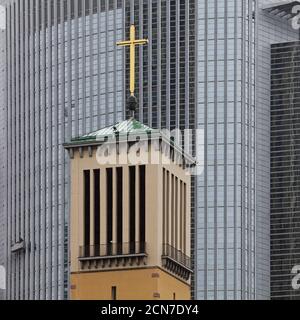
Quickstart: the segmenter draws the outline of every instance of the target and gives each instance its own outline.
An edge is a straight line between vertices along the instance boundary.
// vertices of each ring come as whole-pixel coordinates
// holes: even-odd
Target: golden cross
[[[136,35],[135,26],[136,25],[131,25],[130,28],[130,40],[125,41],[117,42],[117,46],[129,46],[130,48],[130,92],[131,96],[134,96],[135,86],[135,46],[139,45],[143,45],[148,43],[148,39],[144,39],[136,40],[135,35]]]

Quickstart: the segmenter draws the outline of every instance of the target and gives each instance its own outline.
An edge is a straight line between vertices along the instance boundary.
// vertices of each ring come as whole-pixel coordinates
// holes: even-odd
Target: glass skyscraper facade
[[[0,48],[0,116],[0,129],[2,137],[0,144],[0,163],[1,161],[0,170],[0,225],[0,266],[5,267],[6,259],[6,236],[6,216],[7,204],[6,197],[7,187],[6,180],[7,170],[5,165],[7,158],[7,146],[6,139],[7,135],[6,128],[6,121],[7,119],[5,109],[6,111],[6,89],[5,91],[6,83],[6,54],[5,45]],[[0,8],[0,43],[5,44],[6,35],[5,30],[5,7]],[[0,300],[4,299],[5,295],[3,290],[0,289]]]
[[[271,1],[261,1],[257,14],[257,19],[259,23],[257,27],[257,58],[256,99],[257,111],[256,122],[257,150],[256,163],[257,167],[256,184],[257,215],[256,222],[257,234],[256,255],[260,262],[256,265],[260,275],[257,279],[257,287],[260,287],[260,292],[263,293],[263,297],[268,297],[273,296],[272,290],[274,277],[269,276],[274,256],[269,244],[273,236],[274,228],[272,220],[272,207],[273,197],[271,192],[272,180],[271,170],[273,170],[271,166],[272,157],[270,144],[274,130],[274,127],[271,121],[272,112],[271,107],[274,102],[273,94],[271,91],[272,86],[271,79],[272,66],[271,53],[272,45],[277,45],[289,41],[293,42],[299,40],[299,30],[292,28],[292,13],[293,1],[280,1],[275,3]],[[290,281],[290,289],[292,284]]]
[[[205,136],[204,146],[205,162],[204,174],[199,178],[197,193],[197,276],[198,298],[203,299],[255,299],[255,293],[255,106],[255,20],[254,14],[256,1],[198,1],[198,127],[204,128]]]
[[[295,276],[292,272],[293,268],[300,265],[300,201],[299,196],[300,192],[299,161],[299,130],[300,112],[299,107],[300,91],[299,87],[300,79],[299,73],[300,69],[300,41],[272,45],[271,58],[272,56],[271,91],[271,295],[272,299],[300,300],[300,291],[292,287],[292,281]]]
[[[7,162],[7,211],[1,215],[7,218],[6,264],[8,275],[7,299],[62,299],[68,297],[68,225],[69,203],[69,163],[61,143],[124,119],[125,117],[128,78],[129,74],[125,67],[129,55],[114,43],[128,37],[130,21],[137,24],[139,35],[149,38],[149,46],[139,49],[137,61],[145,68],[137,68],[139,110],[137,118],[153,127],[168,128],[195,128],[195,1],[189,1],[51,0],[8,1],[7,10],[6,46],[7,50],[7,107],[5,111],[7,118],[8,149]]]
[[[69,175],[68,158],[62,146],[65,141],[122,119],[124,115],[123,86],[123,54],[121,50],[115,50],[115,42],[123,38],[123,18],[124,12],[121,8],[120,1],[108,6],[108,2],[86,1],[32,1],[13,1],[7,8],[7,114],[8,146],[7,243],[7,269],[8,275],[7,298],[18,299],[61,299],[67,297],[68,285],[68,225],[69,203]],[[21,250],[13,250],[19,243]]]
[[[1,100],[1,131],[8,136],[3,145],[3,165],[1,176],[1,202],[0,224],[7,227],[4,237],[0,237],[0,264],[5,262],[8,274],[7,298],[22,299],[62,299],[68,297],[68,225],[69,203],[69,162],[61,143],[125,118],[129,83],[129,51],[116,47],[115,42],[128,39],[130,22],[136,24],[138,38],[149,38],[149,45],[138,47],[136,66],[137,96],[139,105],[136,117],[145,124],[155,128],[201,129],[205,139],[198,145],[193,133],[190,140],[191,153],[195,155],[197,150],[203,150],[204,166],[203,174],[193,179],[192,206],[193,297],[197,299],[270,299],[270,150],[271,128],[270,124],[271,70],[270,48],[273,43],[297,40],[300,34],[292,29],[289,21],[265,8],[265,1],[260,0],[25,0],[7,0],[7,29],[0,36],[6,51],[1,54],[1,65],[5,66],[1,82],[5,98]]]

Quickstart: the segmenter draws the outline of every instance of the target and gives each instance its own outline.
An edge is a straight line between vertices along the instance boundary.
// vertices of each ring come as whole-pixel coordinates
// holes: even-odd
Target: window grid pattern
[[[252,14],[255,10],[256,1],[249,0],[241,1],[215,1],[207,0],[198,2],[198,93],[198,127],[203,129],[205,137],[202,148],[204,152],[204,172],[197,180],[197,299],[255,299],[255,81],[255,21]]]
[[[7,7],[7,49],[8,65],[7,69],[8,123],[8,200],[8,253],[7,266],[8,278],[7,299],[66,299],[68,295],[68,275],[69,271],[68,258],[69,173],[69,161],[62,144],[70,139],[123,119],[124,115],[123,86],[123,51],[115,48],[115,42],[123,39],[123,16],[122,1],[70,0],[27,0],[25,1],[12,1]],[[26,250],[13,255],[9,250],[11,245],[24,240]]]
[[[295,276],[291,271],[295,266],[300,265],[300,219],[299,184],[300,180],[299,171],[299,136],[299,122],[300,118],[299,101],[300,42],[291,42],[272,45],[271,56],[271,168],[271,295],[272,299],[287,300],[300,300],[300,290],[294,290],[292,286],[292,281]]]

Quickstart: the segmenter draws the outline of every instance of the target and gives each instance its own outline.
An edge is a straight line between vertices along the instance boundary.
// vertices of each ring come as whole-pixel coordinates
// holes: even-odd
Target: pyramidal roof
[[[101,140],[107,137],[114,136],[118,134],[119,136],[131,134],[142,134],[155,133],[160,131],[151,128],[145,125],[133,118],[129,119],[110,126],[101,129],[79,137],[75,138],[71,140],[72,143],[81,142],[86,142],[90,141]]]
[[[120,141],[127,141],[129,135],[143,136],[147,135],[147,139],[151,138],[152,139],[162,139],[164,142],[173,147],[177,154],[181,154],[183,156],[191,163],[195,164],[195,160],[189,155],[184,152],[171,138],[166,135],[160,130],[151,128],[143,124],[134,118],[129,119],[106,127],[82,136],[71,139],[71,142],[63,144],[66,149],[70,149],[78,147],[90,146],[95,145],[101,144],[105,141],[111,138],[115,138],[117,134]]]

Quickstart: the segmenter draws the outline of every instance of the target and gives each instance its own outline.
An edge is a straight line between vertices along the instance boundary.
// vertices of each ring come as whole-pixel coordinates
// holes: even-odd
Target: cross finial
[[[125,41],[117,42],[117,46],[125,46],[125,47],[129,46],[130,48],[130,97],[129,101],[133,101],[135,97],[134,95],[135,89],[135,46],[139,45],[143,45],[148,43],[148,39],[144,39],[136,40],[135,35],[136,37],[135,25],[132,24],[130,27],[130,39]],[[132,102],[128,104],[132,105]]]

